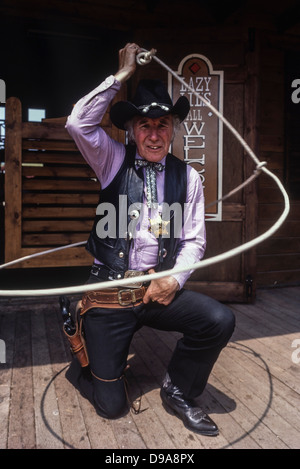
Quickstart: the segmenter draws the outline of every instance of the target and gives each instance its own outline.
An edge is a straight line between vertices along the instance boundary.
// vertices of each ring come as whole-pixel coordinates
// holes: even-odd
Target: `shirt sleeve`
[[[67,119],[66,128],[74,140],[79,150],[84,158],[94,171],[101,184],[102,188],[107,187],[120,167],[124,159],[125,153],[125,149],[124,145],[110,138],[107,134],[100,126],[100,124],[108,106],[122,85],[112,76],[110,76],[96,88],[76,103],[71,114]]]
[[[203,257],[205,252],[206,246],[205,212],[203,188],[200,177],[195,169],[190,166],[187,167],[188,172],[187,199],[184,208],[184,220],[182,233],[175,265],[174,268],[184,268],[199,262]],[[194,270],[193,269],[173,275],[179,283],[180,288],[182,288],[184,284],[193,272]]]

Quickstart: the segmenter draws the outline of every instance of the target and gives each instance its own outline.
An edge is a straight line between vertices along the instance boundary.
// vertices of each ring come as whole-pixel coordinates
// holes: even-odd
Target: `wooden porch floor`
[[[199,400],[201,404],[217,423],[220,429],[220,436],[212,438],[200,436],[187,430],[176,416],[169,414],[163,409],[159,395],[160,383],[178,335],[144,328],[134,337],[129,357],[130,368],[127,373],[131,397],[136,398],[143,392],[142,407],[145,411],[137,415],[128,414],[121,419],[109,421],[98,416],[90,404],[80,396],[65,378],[65,373],[71,359],[67,344],[61,330],[61,320],[57,301],[36,299],[10,300],[0,299],[0,338],[6,344],[6,363],[0,365],[0,449],[56,448],[149,449],[177,449],[193,451],[200,449],[247,448],[300,449],[300,287],[291,287],[286,289],[259,290],[254,305],[230,304],[236,315],[237,325],[231,341],[218,360],[205,391]]]

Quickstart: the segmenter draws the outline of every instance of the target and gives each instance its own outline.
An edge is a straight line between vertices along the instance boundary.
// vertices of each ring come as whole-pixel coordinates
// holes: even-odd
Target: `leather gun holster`
[[[81,366],[85,367],[89,365],[89,361],[82,327],[83,323],[83,318],[80,314],[81,308],[81,301],[77,304],[76,313],[76,331],[73,335],[69,335],[64,329],[64,332],[70,344],[71,351],[78,360]]]

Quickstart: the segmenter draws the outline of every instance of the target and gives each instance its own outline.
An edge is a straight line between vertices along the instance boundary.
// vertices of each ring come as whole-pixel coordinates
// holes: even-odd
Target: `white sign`
[[[4,340],[0,339],[0,363],[6,363],[6,346]]]
[[[223,151],[223,129],[222,122],[199,97],[192,92],[189,88],[202,97],[216,108],[219,112],[223,113],[223,88],[224,84],[223,71],[214,71],[211,63],[205,56],[197,54],[187,55],[180,63],[177,72],[189,87],[181,83],[169,72],[169,92],[174,104],[180,96],[186,96],[190,103],[190,111],[183,124],[181,130],[177,133],[172,146],[172,152],[194,167],[200,175],[204,188],[206,206],[222,197]],[[206,212],[206,220],[222,221],[222,203],[209,206]]]
[[[4,80],[0,79],[0,104],[3,103],[3,104],[6,103],[6,85]]]

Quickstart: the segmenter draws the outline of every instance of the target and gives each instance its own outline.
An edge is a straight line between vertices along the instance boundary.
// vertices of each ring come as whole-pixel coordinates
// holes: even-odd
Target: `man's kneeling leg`
[[[126,391],[126,385],[124,375],[114,380],[105,381],[100,379],[93,374],[93,395],[94,405],[98,414],[106,418],[111,419],[118,418],[127,413],[128,409],[128,403]]]

